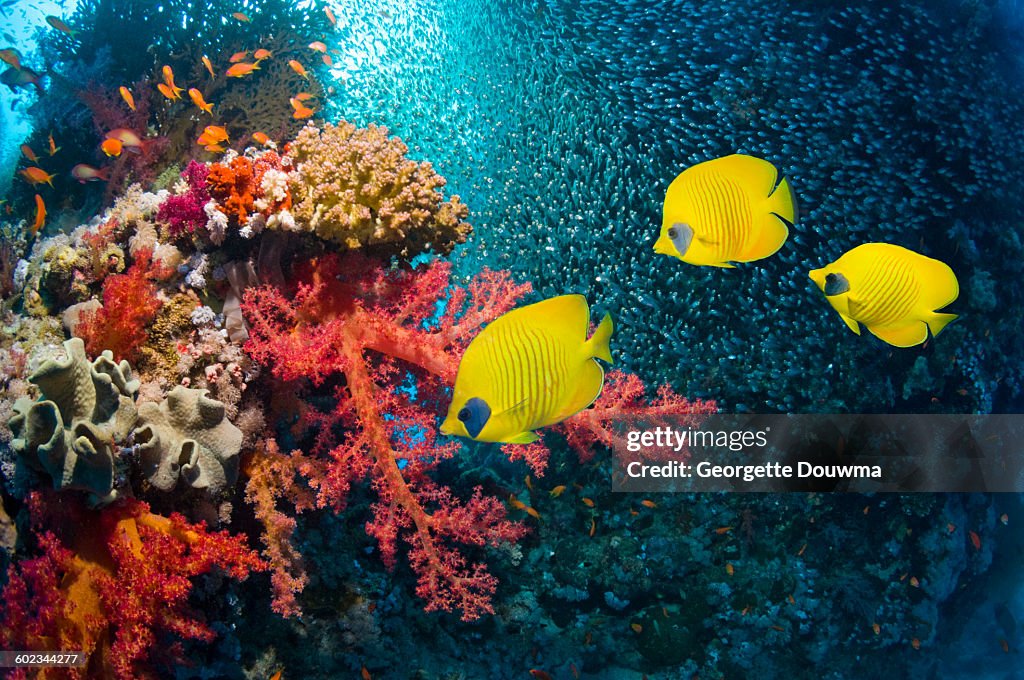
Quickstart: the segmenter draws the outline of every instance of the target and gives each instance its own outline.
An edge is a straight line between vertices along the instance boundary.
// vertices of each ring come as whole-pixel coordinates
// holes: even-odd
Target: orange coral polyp
[[[206,181],[210,195],[216,200],[219,209],[239,224],[245,224],[254,209],[254,192],[255,186],[252,162],[247,158],[239,156],[233,159],[229,165],[217,164],[211,165]]]

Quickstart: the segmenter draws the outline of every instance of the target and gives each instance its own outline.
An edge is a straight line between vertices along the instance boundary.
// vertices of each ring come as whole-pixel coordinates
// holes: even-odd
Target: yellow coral
[[[290,185],[295,222],[298,229],[312,231],[322,238],[336,242],[349,249],[384,244],[384,250],[410,256],[428,249],[445,254],[468,237],[472,227],[463,221],[469,211],[456,195],[446,202],[441,192],[446,182],[428,163],[418,163],[407,158],[408,147],[397,137],[388,137],[387,127],[360,128],[343,121],[337,126],[327,124],[322,130],[313,125],[306,126],[291,144],[289,150],[295,168]]]

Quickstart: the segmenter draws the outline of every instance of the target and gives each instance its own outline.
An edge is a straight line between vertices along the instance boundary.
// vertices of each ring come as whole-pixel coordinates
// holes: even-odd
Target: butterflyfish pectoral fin
[[[846,324],[855,334],[860,335],[861,332],[860,325],[856,320],[849,316],[840,312],[840,316]]]
[[[897,327],[874,327],[868,326],[868,330],[877,337],[889,344],[898,347],[909,347],[921,344],[928,338],[928,326],[924,322],[918,321],[908,325]]]

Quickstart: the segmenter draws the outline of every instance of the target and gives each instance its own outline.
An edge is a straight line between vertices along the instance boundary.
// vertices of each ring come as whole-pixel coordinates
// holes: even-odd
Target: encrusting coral
[[[397,251],[407,255],[430,249],[439,254],[448,254],[455,245],[465,241],[472,228],[464,221],[469,211],[456,195],[444,202],[440,189],[447,183],[428,162],[418,163],[407,158],[408,147],[397,137],[388,138],[388,128],[371,125],[363,129],[343,121],[336,126],[327,124],[321,129],[308,124],[286,148],[295,165],[290,184],[296,226],[352,249],[371,245],[390,244]]]
[[[15,414],[9,424],[13,434],[12,448],[29,466],[47,473],[56,489],[80,489],[90,492],[97,500],[106,502],[115,499],[114,478],[117,443],[123,440],[135,425],[137,414],[133,401],[139,385],[126,361],[115,364],[109,351],[103,352],[94,362],[89,362],[82,339],[73,338],[64,342],[65,358],[48,360],[28,378],[42,393],[40,400],[20,399],[14,405]]]
[[[134,433],[135,441],[138,446],[144,477],[156,488],[166,492],[181,484],[216,495],[235,483],[238,473],[238,456],[243,436],[241,430],[226,419],[224,404],[208,397],[206,391],[176,386],[160,404],[149,402],[140,405],[138,410],[139,426]]]

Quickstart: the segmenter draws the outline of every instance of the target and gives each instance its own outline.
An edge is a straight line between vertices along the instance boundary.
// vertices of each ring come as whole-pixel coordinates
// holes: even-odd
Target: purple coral
[[[181,175],[189,187],[184,193],[170,196],[160,206],[157,213],[157,219],[167,224],[171,235],[176,237],[184,233],[192,233],[207,223],[208,217],[203,207],[211,200],[206,181],[209,170],[205,164],[191,160]]]

